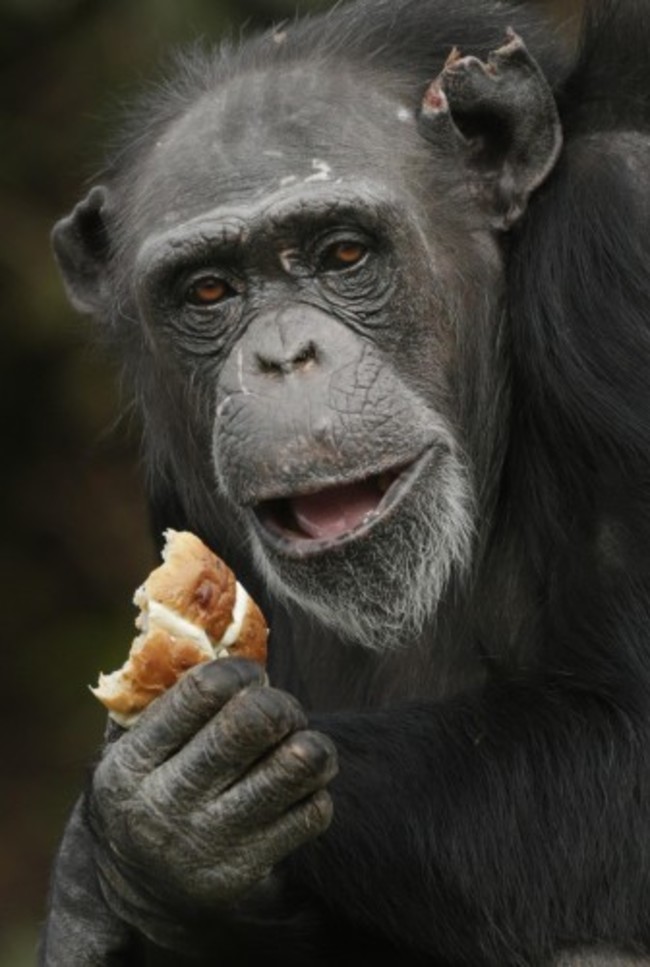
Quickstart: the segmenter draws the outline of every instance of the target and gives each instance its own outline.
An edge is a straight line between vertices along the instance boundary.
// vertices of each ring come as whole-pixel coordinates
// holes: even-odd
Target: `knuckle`
[[[142,861],[152,855],[156,855],[169,848],[169,825],[150,804],[142,801],[136,801],[124,812],[119,825],[115,827],[113,847],[118,854],[127,857],[138,858]]]
[[[180,797],[176,784],[173,780],[174,771],[157,769],[148,775],[141,789],[141,802],[146,805],[146,809],[151,815],[168,812],[172,814],[182,811],[187,804],[184,800],[188,797]]]
[[[265,717],[269,723],[273,723],[281,729],[286,730],[304,727],[307,720],[304,712],[298,701],[291,695],[278,689],[268,687],[252,690],[248,693],[257,706],[261,715]]]
[[[218,667],[216,662],[204,662],[193,667],[182,676],[174,690],[176,700],[192,706],[197,703],[209,705],[213,699],[223,692],[228,690],[229,678],[228,672]]]
[[[149,723],[143,720],[135,723],[133,727],[113,749],[111,753],[101,765],[106,767],[108,780],[118,792],[129,793],[139,785],[149,769],[154,734]]]
[[[115,759],[119,761],[121,770],[125,773],[136,775],[145,770],[150,756],[150,735],[147,721],[143,720],[136,722],[115,753]]]
[[[92,796],[94,808],[100,815],[106,810],[110,809],[114,803],[124,798],[125,777],[115,755],[105,758],[99,765],[95,771],[92,782]]]
[[[199,687],[205,687],[210,691],[216,690],[235,693],[250,685],[263,683],[264,677],[264,670],[258,663],[236,658],[228,658],[203,663],[195,668],[195,673],[199,681]]]
[[[189,670],[181,679],[176,690],[178,699],[193,708],[198,704],[207,708],[211,708],[224,703],[243,689],[255,683],[261,684],[263,677],[263,670],[254,663],[235,659],[222,659],[213,661],[203,662]]]
[[[283,735],[306,724],[306,718],[298,702],[291,696],[279,690],[270,688],[248,688],[236,695],[229,704],[226,710],[234,728],[243,733],[263,736],[272,739]]]
[[[288,738],[283,746],[285,754],[304,772],[311,775],[322,777],[328,780],[334,776],[338,769],[338,761],[336,748],[331,740],[321,733],[310,731],[301,731],[295,733]]]

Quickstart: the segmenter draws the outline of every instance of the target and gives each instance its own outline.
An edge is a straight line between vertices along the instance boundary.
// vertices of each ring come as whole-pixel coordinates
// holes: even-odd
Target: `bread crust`
[[[170,687],[190,668],[199,663],[223,657],[240,657],[266,664],[268,630],[264,616],[224,562],[192,532],[167,530],[162,562],[135,592],[134,603],[141,609],[135,623],[140,633],[133,641],[126,661],[119,669],[107,675],[100,673],[98,685],[91,689],[116,721],[128,727],[152,701]]]
[[[163,552],[164,562],[151,572],[143,586],[148,599],[158,601],[206,632],[215,642],[220,640],[231,622],[236,596],[236,581],[234,572],[192,532],[167,530],[165,534],[167,543]],[[136,591],[136,603],[141,606]]]

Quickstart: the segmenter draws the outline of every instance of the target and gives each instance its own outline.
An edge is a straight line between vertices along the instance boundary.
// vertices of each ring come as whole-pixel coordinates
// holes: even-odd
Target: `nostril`
[[[282,370],[281,364],[278,361],[272,360],[256,352],[255,357],[259,372],[265,375],[280,375]]]
[[[306,368],[311,364],[317,362],[317,350],[315,344],[311,341],[310,341],[294,355],[291,364],[291,368],[298,368],[302,369]]]

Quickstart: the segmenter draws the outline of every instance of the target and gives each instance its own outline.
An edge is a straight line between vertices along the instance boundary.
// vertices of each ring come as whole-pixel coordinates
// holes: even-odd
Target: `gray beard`
[[[472,557],[474,529],[473,496],[464,467],[453,451],[445,451],[443,455],[415,485],[412,491],[392,516],[376,525],[375,532],[316,560],[271,562],[265,547],[255,534],[251,543],[256,565],[273,593],[282,600],[294,603],[341,638],[379,652],[398,649],[411,643],[434,618],[439,604],[454,575],[460,578],[467,570]]]

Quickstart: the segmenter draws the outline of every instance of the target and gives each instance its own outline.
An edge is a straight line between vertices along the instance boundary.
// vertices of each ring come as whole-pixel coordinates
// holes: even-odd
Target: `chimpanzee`
[[[269,681],[250,663],[227,660],[193,669],[125,732],[113,728],[65,833],[55,867],[39,962],[48,967],[143,964],[268,965],[418,964],[499,967],[650,962],[650,824],[650,9],[644,0],[592,0],[577,52],[525,4],[461,0],[361,0],[232,46],[179,57],[177,71],[133,110],[101,181],[54,230],[54,248],[74,306],[98,318],[140,409],[154,527],[191,528],[224,557],[263,606],[271,626]]]

